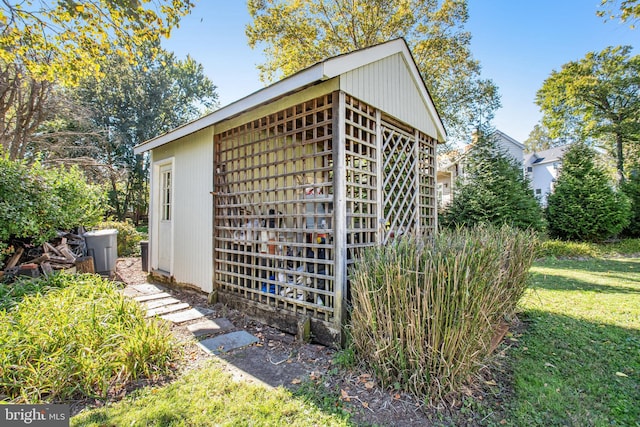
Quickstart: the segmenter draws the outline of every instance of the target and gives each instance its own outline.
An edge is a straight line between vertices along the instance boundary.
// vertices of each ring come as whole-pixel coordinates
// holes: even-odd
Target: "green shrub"
[[[546,240],[541,243],[538,255],[540,257],[555,257],[559,258],[564,257],[597,257],[599,253],[597,245],[587,242],[577,242],[557,240]]]
[[[481,137],[467,153],[464,161],[465,167],[465,175],[457,181],[452,203],[446,207],[439,218],[439,222],[443,227],[454,228],[461,226],[472,226],[478,224],[491,224],[499,226],[505,224],[521,229],[541,230],[543,226],[543,215],[542,210],[534,195],[529,182],[522,172],[522,166],[505,152],[500,150],[495,141],[496,133]]]
[[[574,143],[564,154],[563,165],[558,177],[554,191],[548,196],[546,214],[549,235],[555,238],[578,241],[601,241],[616,235],[626,227],[630,218],[630,204],[628,198],[623,194],[614,190],[605,171],[595,163],[595,152],[583,143]]]
[[[2,250],[7,248],[7,242],[12,238],[23,238],[32,239],[35,244],[39,244],[56,236],[57,230],[69,230],[78,226],[91,227],[101,220],[104,212],[105,195],[101,188],[87,183],[82,173],[76,168],[45,169],[38,164],[30,165],[20,161],[12,161],[0,154],[0,265],[5,254]]]
[[[162,323],[146,320],[140,306],[117,291],[117,285],[96,275],[59,275],[37,281],[40,292],[23,295],[21,301],[2,302],[2,306],[14,306],[11,310],[0,310],[0,395],[14,403],[56,402],[87,397],[105,397],[111,392],[116,392],[132,381],[168,372],[168,366],[174,356],[172,337],[168,327]]]
[[[503,226],[502,228],[488,227],[442,231],[433,239],[401,239],[388,246],[368,249],[354,266],[351,277],[352,300],[351,335],[357,358],[371,368],[383,385],[399,387],[425,398],[441,398],[454,391],[477,369],[489,353],[491,340],[497,326],[512,314],[526,287],[528,271],[533,261],[537,241],[534,233]]]
[[[640,165],[635,165],[635,166],[630,174],[629,179],[622,185],[622,189],[629,199],[631,203],[631,216],[629,224],[623,232],[625,236],[634,237],[640,237]]]
[[[538,252],[538,256],[542,258],[547,257],[565,258],[580,257],[590,257],[592,258],[606,256],[627,256],[640,254],[640,239],[624,239],[619,241],[599,243],[589,242],[579,242],[556,240],[549,240],[543,241]]]
[[[117,244],[118,256],[125,256],[140,255],[140,249],[139,245],[141,240],[143,240],[142,234],[138,232],[133,224],[129,220],[121,222],[115,221],[106,221],[99,224],[94,229],[115,229],[118,231],[117,238]]]

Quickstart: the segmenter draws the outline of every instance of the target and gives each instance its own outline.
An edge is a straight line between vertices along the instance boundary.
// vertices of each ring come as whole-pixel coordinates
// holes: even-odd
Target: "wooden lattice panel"
[[[394,237],[418,232],[420,212],[418,208],[419,199],[418,194],[418,171],[419,157],[416,142],[415,134],[388,122],[384,122],[381,129],[383,158],[383,204],[385,224],[382,237],[382,243],[386,243]]]
[[[215,244],[215,288],[270,306],[327,321],[333,320],[335,301],[333,190],[332,129],[333,124],[332,95],[328,94],[247,123],[216,135],[215,159],[214,222]]]
[[[377,159],[376,130],[376,109],[351,97],[346,97],[345,125],[346,191],[347,241],[350,257],[349,262],[355,256],[358,248],[376,245],[378,228]]]
[[[436,187],[435,183],[436,169],[436,158],[435,154],[436,148],[436,141],[432,138],[422,133],[418,133],[419,179],[419,202],[420,224],[420,233],[432,235],[435,233],[436,215]]]

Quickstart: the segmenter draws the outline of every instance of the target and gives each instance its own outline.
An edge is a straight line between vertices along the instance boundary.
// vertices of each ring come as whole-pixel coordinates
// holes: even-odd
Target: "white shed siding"
[[[211,195],[213,179],[213,127],[208,127],[198,132],[153,150],[153,161],[157,162],[165,158],[174,157],[173,247],[173,264],[175,270],[171,272],[176,282],[192,284],[207,292],[212,291],[212,220],[213,216]],[[152,185],[158,185],[155,181]]]
[[[347,93],[414,127],[432,137],[437,138],[436,118],[432,117],[428,114],[429,109],[420,95],[419,86],[408,69],[402,54],[398,53],[340,75],[340,88]]]

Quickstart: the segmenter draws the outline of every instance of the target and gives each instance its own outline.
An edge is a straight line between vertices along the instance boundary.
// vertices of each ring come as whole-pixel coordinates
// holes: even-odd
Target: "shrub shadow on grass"
[[[640,418],[640,408],[637,404],[640,399],[640,390],[637,386],[640,374],[640,330],[587,321],[560,314],[552,314],[543,310],[529,309],[519,316],[529,326],[512,354],[514,393],[508,405],[511,421],[515,425],[632,425]]]
[[[637,287],[633,286],[636,280],[633,276],[640,271],[640,258],[638,262],[630,261],[604,260],[577,261],[573,260],[556,260],[549,259],[537,264],[531,269],[530,287],[534,289],[561,290],[572,291],[577,290],[604,293],[640,294],[640,283]],[[616,281],[615,284],[603,284],[611,283],[612,279]]]

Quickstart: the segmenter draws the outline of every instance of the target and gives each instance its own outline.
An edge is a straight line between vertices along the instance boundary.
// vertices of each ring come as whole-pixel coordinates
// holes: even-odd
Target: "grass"
[[[514,380],[513,394],[507,406],[507,420],[514,425],[565,425],[572,426],[595,425],[639,425],[640,415],[640,291],[640,259],[596,259],[586,261],[547,259],[536,262],[533,267],[531,287],[521,302],[522,312],[521,317],[528,327],[519,340],[519,346],[511,351]]]
[[[466,398],[458,413],[442,412],[442,425],[587,426],[640,425],[640,258],[574,260],[548,258],[534,262],[530,286],[520,304],[520,316],[527,328],[510,336],[517,345],[505,351],[512,375],[490,388],[507,391],[483,400]],[[171,426],[244,425],[351,425],[349,414],[341,405],[338,390],[327,390],[312,383],[302,383],[296,393],[233,381],[213,362],[204,369],[189,374],[166,387],[145,389],[119,403],[82,413],[71,420],[73,426],[129,425]],[[339,353],[335,361],[341,366],[354,366],[353,352],[348,350]]]
[[[85,412],[71,419],[71,426],[103,426],[107,425],[128,426],[156,426],[160,427],[183,426],[314,426],[349,426],[348,415],[336,412],[327,415],[306,398],[295,396],[290,392],[282,388],[272,389],[262,385],[242,383],[233,380],[213,359],[206,367],[190,373],[166,387],[146,389],[118,403],[106,407]]]
[[[533,261],[537,241],[534,234],[509,228],[477,227],[472,229],[443,230],[432,240],[398,239],[391,245],[372,248],[364,252],[361,262],[355,264],[351,277],[352,305],[350,331],[356,358],[368,367],[384,386],[398,385],[402,389],[431,402],[441,400],[451,393],[455,393],[480,366],[491,351],[491,341],[497,327],[513,314],[518,301],[527,287],[527,272]]]
[[[20,403],[62,402],[84,397],[103,398],[127,386],[131,381],[149,378],[167,374],[175,354],[173,338],[167,326],[156,321],[148,321],[139,305],[118,292],[118,285],[96,275],[72,275],[60,273],[51,277],[12,285],[3,285],[0,294],[0,395],[5,402]]]

